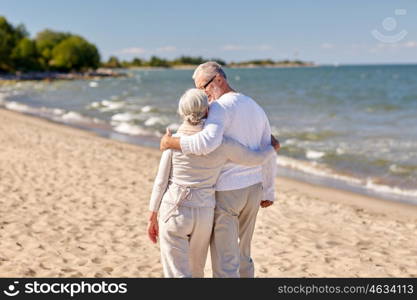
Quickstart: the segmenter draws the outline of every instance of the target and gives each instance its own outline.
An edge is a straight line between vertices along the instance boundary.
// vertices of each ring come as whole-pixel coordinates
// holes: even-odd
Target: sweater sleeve
[[[263,196],[262,200],[266,200],[275,201],[275,180],[277,168],[276,163],[276,153],[275,153],[265,161],[262,166],[262,174],[263,182],[262,180],[263,188]],[[264,147],[271,144],[271,130],[268,118],[265,113],[265,121],[261,144]]]
[[[189,136],[184,136],[180,138],[181,151],[185,154],[206,155],[214,150],[221,145],[226,124],[227,120],[227,116],[225,108],[215,101],[210,105],[208,119],[206,120],[204,129],[200,132],[196,134]]]
[[[276,154],[274,150],[274,154],[268,158],[262,166],[263,190],[263,196],[262,200],[267,200],[274,201],[275,199],[275,179],[277,172],[276,158]]]
[[[259,150],[252,150],[235,140],[224,136],[222,146],[221,146],[224,150],[226,157],[233,162],[240,165],[253,166],[260,165],[267,161],[275,152],[274,148],[270,144]]]
[[[149,206],[149,210],[154,212],[158,212],[163,196],[166,191],[171,173],[172,167],[172,156],[173,150],[169,149],[163,152],[161,158],[156,178],[155,179],[153,187],[150,201]]]

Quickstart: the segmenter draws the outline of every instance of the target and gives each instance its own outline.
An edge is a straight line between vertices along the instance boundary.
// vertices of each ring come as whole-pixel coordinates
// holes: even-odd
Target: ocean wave
[[[391,173],[403,175],[408,175],[412,173],[417,171],[417,166],[409,166],[411,165],[406,166],[395,164],[393,164],[389,166],[389,170]]]
[[[277,133],[281,133],[280,134],[276,136],[283,136],[287,138],[288,139],[296,139],[302,141],[311,141],[313,142],[327,140],[341,135],[343,133],[330,130],[317,131],[311,130],[304,131],[298,132],[294,132],[294,128],[289,128],[283,130],[277,131],[279,130],[273,130],[273,134]],[[309,129],[311,128],[306,128]]]
[[[320,164],[316,162],[303,161],[280,155],[279,154],[276,160],[277,165],[288,168],[294,169],[305,173],[328,178],[336,179],[355,184],[361,184],[362,182],[361,180],[352,176],[340,174],[323,164]]]
[[[4,107],[9,110],[16,111],[21,113],[25,113],[48,119],[58,122],[64,123],[79,124],[99,124],[105,122],[96,118],[92,118],[81,114],[75,111],[67,111],[63,109],[59,108],[41,107],[33,107],[28,105],[13,101],[5,101],[6,96],[1,99],[0,105]]]
[[[309,159],[314,160],[322,158],[327,153],[318,151],[310,150],[307,149],[306,152],[306,157]]]
[[[87,108],[97,108],[101,107],[101,103],[96,101],[97,102],[93,102],[88,105]]]
[[[140,126],[135,125],[125,122],[123,122],[119,124],[116,126],[112,128],[117,132],[130,135],[153,135],[153,134],[145,129],[140,127]]]
[[[87,109],[96,109],[102,112],[112,111],[113,110],[118,110],[122,108],[126,105],[124,102],[120,101],[116,101],[108,100],[105,99],[101,101],[97,101],[93,102],[86,106]]]
[[[147,105],[141,108],[141,110],[142,112],[147,113],[152,112],[156,112],[159,110],[155,107],[150,105]]]
[[[376,104],[366,107],[365,111],[370,113],[377,112],[385,111],[387,112],[396,111],[401,109],[401,107],[397,105],[387,104]]]
[[[51,109],[51,110],[54,115],[58,115],[59,116],[65,114],[65,110],[57,108],[55,108]]]
[[[140,120],[142,119],[141,115],[137,114],[132,114],[134,113],[125,112],[127,113],[120,113],[116,114],[111,117],[111,120],[117,122],[126,122],[136,120]]]
[[[122,108],[125,104],[125,103],[117,101],[103,100],[99,103],[101,104],[101,108],[98,109],[101,111],[107,111],[116,110]]]
[[[289,138],[291,139],[287,139],[281,144],[284,146],[290,145],[294,145],[298,143],[298,140],[293,138]]]
[[[338,180],[352,185],[358,187],[383,195],[400,196],[407,198],[415,199],[417,196],[417,190],[411,189],[407,189],[396,186],[391,186],[384,184],[377,183],[377,179],[373,178],[367,178],[361,179],[350,175],[338,173],[338,172],[325,165],[316,162],[304,161],[291,158],[280,155],[278,155],[276,162],[278,166],[292,169],[316,176]]]
[[[386,194],[390,194],[399,196],[412,197],[414,198],[417,197],[417,190],[403,189],[398,187],[379,184],[374,182],[374,180],[370,178],[369,177],[366,181],[365,187],[370,190],[372,190],[379,193]]]
[[[64,113],[61,117],[61,119],[64,121],[77,123],[80,122],[88,122],[93,119],[91,119],[80,114],[80,113],[72,111],[71,111]]]
[[[157,125],[165,125],[167,124],[167,120],[165,118],[161,117],[152,117],[148,119],[144,122],[144,124],[145,126],[150,127]]]
[[[336,154],[338,155],[342,155],[346,153],[346,150],[341,147],[337,147],[336,150]]]
[[[7,109],[20,112],[28,112],[30,111],[30,107],[26,105],[17,102],[11,101],[13,102],[4,102],[4,105]]]

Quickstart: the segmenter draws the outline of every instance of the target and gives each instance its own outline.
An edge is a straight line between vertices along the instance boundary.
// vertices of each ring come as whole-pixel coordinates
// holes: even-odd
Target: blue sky
[[[261,58],[284,59],[302,59],[322,64],[377,63],[417,63],[417,0],[324,1],[319,0],[313,1],[274,1],[194,0],[159,1],[107,0],[65,0],[31,0],[0,0],[0,14],[6,17],[12,24],[24,23],[32,36],[41,30],[48,28],[80,34],[98,46],[104,60],[113,54],[127,60],[134,57],[149,58],[152,54],[171,59],[182,54],[224,58],[227,62]],[[377,30],[376,35],[370,31]]]

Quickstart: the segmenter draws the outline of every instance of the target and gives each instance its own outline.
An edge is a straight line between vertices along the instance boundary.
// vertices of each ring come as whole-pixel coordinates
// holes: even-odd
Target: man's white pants
[[[211,239],[210,249],[212,262],[213,276],[222,278],[227,277],[254,277],[254,264],[251,255],[251,242],[255,227],[256,217],[259,209],[262,196],[262,183],[259,183],[242,189],[227,191],[220,191],[216,192],[216,204],[214,218],[214,227]]]
[[[214,209],[209,207],[198,207],[194,208],[183,206],[178,206],[165,222],[168,213],[173,210],[174,205],[162,202],[160,210],[159,227],[159,235],[161,255],[161,259],[165,277],[204,277],[204,271],[213,225]]]

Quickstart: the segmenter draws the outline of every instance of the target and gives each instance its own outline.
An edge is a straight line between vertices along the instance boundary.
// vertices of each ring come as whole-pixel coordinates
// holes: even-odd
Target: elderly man
[[[266,207],[272,205],[275,197],[274,192],[274,178],[265,174],[274,174],[274,172],[267,172],[265,168],[275,168],[275,155],[263,165],[256,167],[251,167],[228,163],[223,168],[215,186],[216,192],[216,204],[214,220],[214,227],[210,247],[214,277],[254,277],[254,265],[251,255],[251,242],[259,206]],[[211,103],[208,117],[203,130],[196,134],[179,138],[172,137],[169,132],[161,139],[161,151],[169,148],[180,150],[185,154],[205,155],[215,150],[222,143],[223,135],[234,139],[252,149],[258,149],[271,143],[278,151],[279,143],[271,135],[270,124],[264,111],[254,100],[233,90],[228,83],[226,75],[220,65],[215,62],[207,62],[198,66],[193,75],[193,79],[197,88],[204,90],[208,96]]]

